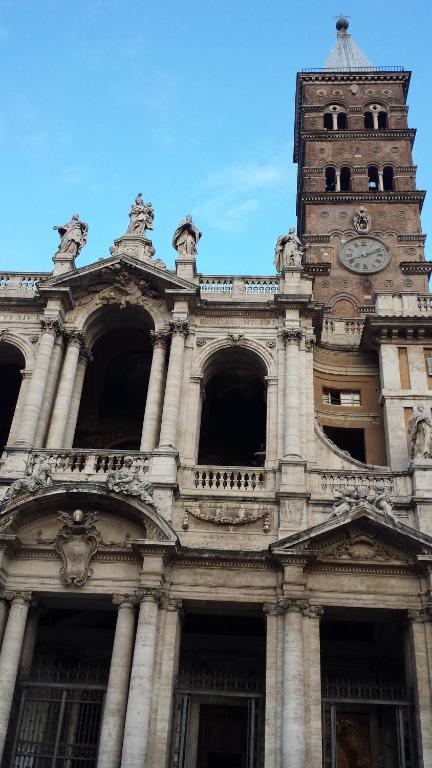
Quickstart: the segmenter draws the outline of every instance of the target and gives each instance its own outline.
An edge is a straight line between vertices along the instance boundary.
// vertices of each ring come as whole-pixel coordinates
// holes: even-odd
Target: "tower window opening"
[[[368,166],[368,190],[371,192],[377,192],[379,189],[379,174],[377,166]]]
[[[383,111],[378,112],[378,129],[381,130],[385,130],[387,126],[387,113]]]
[[[349,167],[342,167],[340,173],[340,191],[345,192],[350,191],[351,187],[351,171]]]
[[[394,172],[392,166],[385,166],[383,169],[383,185],[384,191],[393,191],[394,187]]]
[[[327,425],[323,425],[323,430],[327,437],[339,448],[349,453],[351,457],[364,463],[366,461],[365,440],[365,430],[361,428],[338,427]]]
[[[331,167],[327,167],[325,170],[325,191],[330,192],[334,192],[336,189],[336,173],[335,168]]]
[[[330,113],[325,113],[323,117],[323,125],[324,129],[329,130],[333,130],[333,121],[332,114]]]
[[[372,112],[367,111],[364,115],[364,126],[366,130],[373,130],[374,126],[373,117]]]
[[[348,122],[346,113],[340,112],[337,116],[337,126],[339,130],[346,130],[348,126]]]

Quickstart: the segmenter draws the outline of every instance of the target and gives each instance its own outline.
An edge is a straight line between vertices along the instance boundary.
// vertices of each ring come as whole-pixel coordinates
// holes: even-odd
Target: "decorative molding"
[[[139,603],[144,602],[148,602],[153,601],[160,605],[161,605],[162,601],[166,595],[165,591],[161,588],[149,587],[141,587],[135,591],[136,598]]]
[[[30,591],[17,590],[7,589],[2,589],[0,592],[0,598],[13,603],[14,602],[23,603],[27,605],[30,605],[32,601],[32,592]]]
[[[295,344],[299,345],[303,337],[304,333],[303,329],[298,327],[294,328],[286,328],[281,331],[281,337],[286,347],[289,344]]]
[[[178,321],[169,321],[169,331],[172,336],[177,335],[182,335],[186,338],[190,332],[190,326],[189,321],[185,320],[181,321],[177,320]]]

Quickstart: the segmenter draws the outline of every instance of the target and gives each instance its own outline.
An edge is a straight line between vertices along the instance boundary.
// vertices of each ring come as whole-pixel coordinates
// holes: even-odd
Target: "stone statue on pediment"
[[[197,244],[203,233],[199,231],[193,223],[191,215],[187,215],[185,219],[181,221],[174,233],[172,241],[172,245],[179,255],[195,255],[197,252]]]
[[[125,459],[123,466],[117,470],[110,470],[107,474],[106,480],[109,490],[131,496],[137,497],[146,503],[153,504],[153,486],[139,477],[139,468],[135,465],[131,459]]]
[[[61,239],[59,244],[58,253],[68,254],[74,258],[78,255],[87,242],[88,228],[88,224],[80,220],[79,215],[80,214],[74,213],[70,221],[63,225],[56,225],[52,228],[58,231]]]
[[[35,493],[39,490],[49,487],[53,483],[52,475],[53,471],[50,461],[48,457],[40,456],[35,455],[28,463],[25,476],[14,481],[9,487],[2,498],[0,503],[6,504],[22,493]]]
[[[432,434],[432,422],[429,416],[426,415],[424,405],[420,404],[415,407],[413,414],[410,419],[408,425],[409,452],[412,459],[428,459],[432,458],[432,448],[431,444]]]
[[[151,202],[144,203],[142,193],[139,193],[135,199],[134,203],[131,207],[129,215],[130,221],[126,234],[146,237],[146,230],[153,230],[154,211]]]
[[[287,234],[279,236],[276,242],[274,264],[276,268],[277,272],[281,272],[285,269],[292,267],[302,267],[304,247],[297,235],[294,227],[291,227]]]

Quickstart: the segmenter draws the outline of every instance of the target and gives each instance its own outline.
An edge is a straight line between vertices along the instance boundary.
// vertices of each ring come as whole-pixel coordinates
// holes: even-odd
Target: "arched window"
[[[346,113],[342,112],[339,112],[337,116],[337,126],[339,130],[346,130],[348,126],[348,121]]]
[[[97,339],[92,349],[93,362],[88,364],[83,389],[74,442],[74,446],[81,448],[91,448],[131,450],[139,450],[152,356],[152,349],[150,339],[151,322],[147,315],[139,315],[132,310],[110,308],[105,317],[106,332]]]
[[[377,104],[371,104],[366,111],[364,115],[364,123],[365,129],[370,130],[384,130],[387,126],[387,114],[385,110],[381,105]]]
[[[381,130],[385,130],[387,126],[387,116],[386,112],[382,111],[381,110],[378,114],[378,129]]]
[[[340,191],[347,192],[351,190],[351,169],[345,166],[340,169]]]
[[[371,130],[374,128],[372,112],[368,111],[364,114],[364,126],[366,130]]]
[[[325,170],[325,191],[330,192],[334,192],[336,189],[336,173],[335,168],[331,167],[327,167]]]
[[[198,458],[198,463],[220,466],[262,466],[265,460],[266,440],[266,407],[265,368],[261,360],[253,353],[247,350],[236,348],[221,350],[211,360],[204,388]]]
[[[333,118],[331,113],[325,113],[323,117],[323,123],[324,129],[328,130],[332,130],[333,128]]]
[[[379,174],[377,166],[368,166],[368,190],[371,192],[377,192],[379,189]]]
[[[394,172],[392,166],[384,166],[383,171],[383,187],[384,191],[393,191],[394,187]]]
[[[23,355],[17,348],[10,344],[5,342],[0,342],[0,448],[0,452],[7,443],[15,411],[17,401],[21,385],[21,372],[25,367],[25,361]]]

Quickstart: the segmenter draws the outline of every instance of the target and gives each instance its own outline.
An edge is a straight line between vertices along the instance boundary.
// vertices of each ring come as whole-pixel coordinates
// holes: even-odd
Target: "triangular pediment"
[[[308,561],[330,562],[335,561],[380,562],[384,564],[399,563],[412,564],[422,561],[432,561],[432,538],[411,527],[405,525],[373,510],[367,504],[338,517],[334,517],[322,523],[274,543],[270,548],[274,555],[283,558],[304,558]]]
[[[95,295],[114,287],[121,293],[122,288],[127,291],[128,285],[132,282],[153,298],[179,294],[194,295],[198,293],[199,287],[195,284],[177,276],[175,272],[164,267],[157,260],[147,259],[143,260],[126,255],[120,254],[107,259],[104,259],[60,275],[50,277],[39,282],[38,287],[39,294],[48,296],[53,293],[61,293],[70,295],[74,301],[87,294]]]

